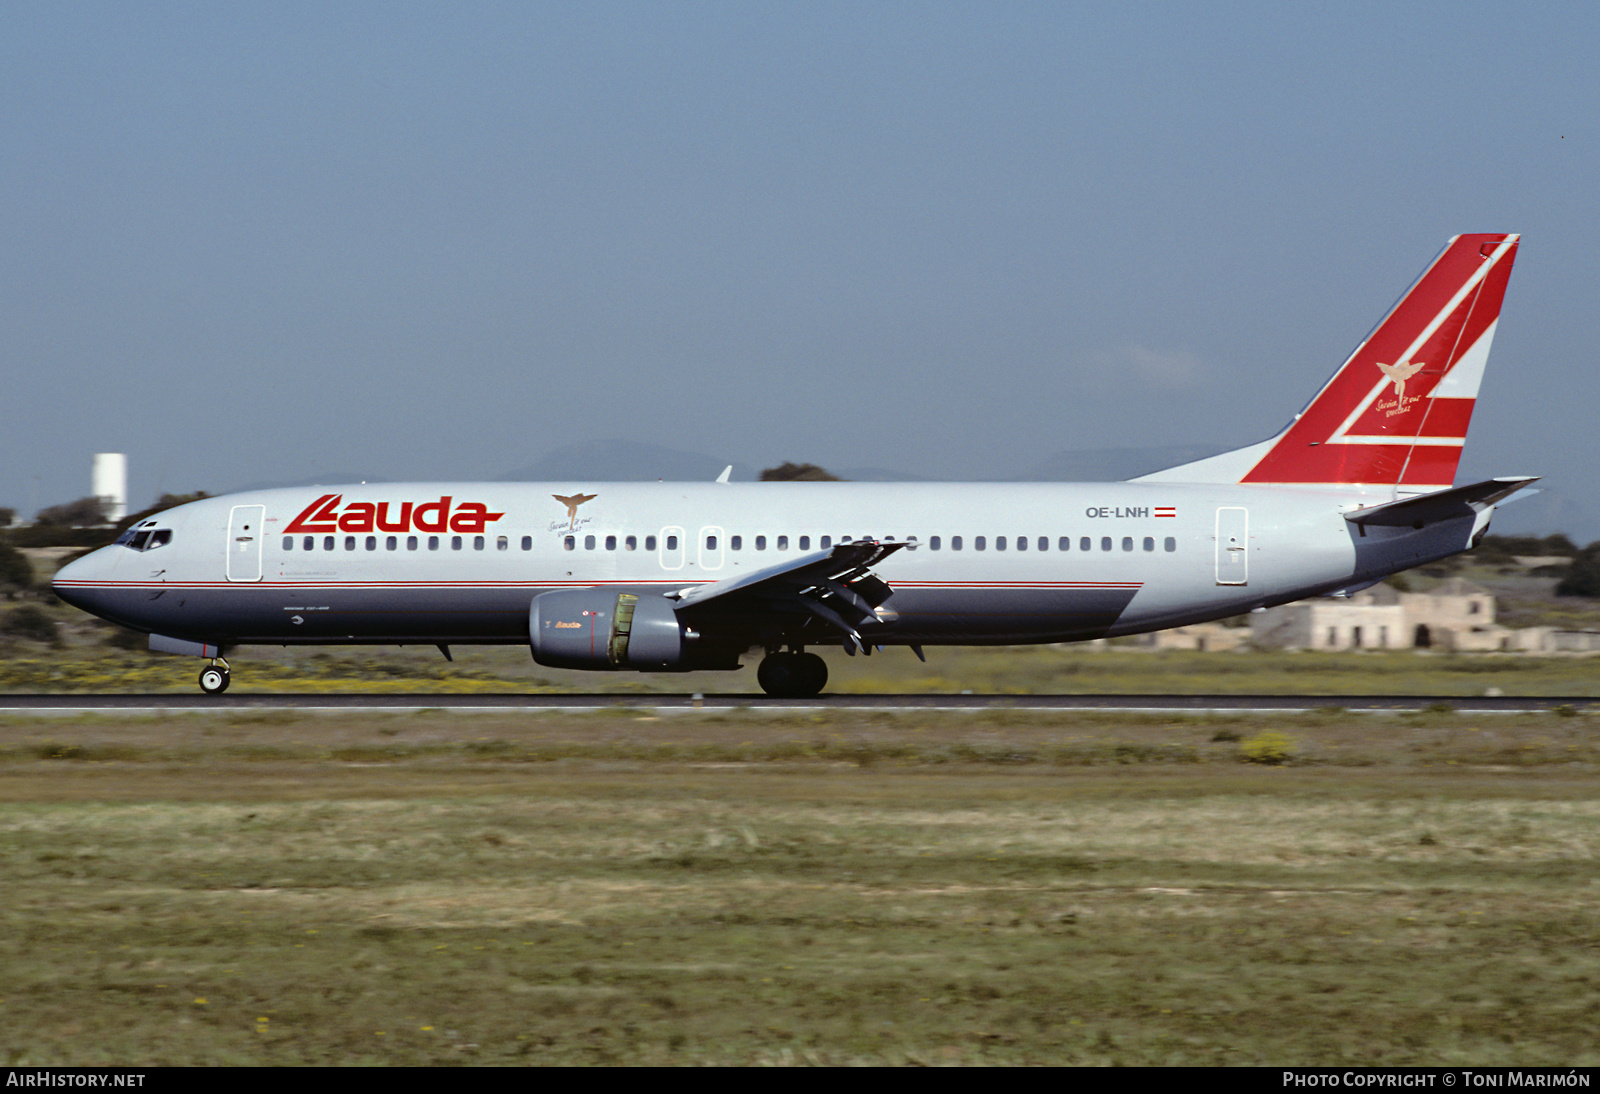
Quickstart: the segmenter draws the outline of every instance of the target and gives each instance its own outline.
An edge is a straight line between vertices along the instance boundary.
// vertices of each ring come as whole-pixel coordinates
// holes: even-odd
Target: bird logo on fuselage
[[[570,527],[575,527],[578,507],[587,502],[594,499],[598,495],[586,495],[581,493],[571,496],[551,495],[554,499],[566,506]]]

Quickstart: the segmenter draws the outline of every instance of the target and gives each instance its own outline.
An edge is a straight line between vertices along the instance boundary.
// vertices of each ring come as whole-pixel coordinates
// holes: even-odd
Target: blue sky
[[[1591,326],[1600,265],[1596,226],[1599,7],[1577,4],[491,4],[0,3],[0,503],[26,511],[86,494],[92,452],[127,451],[135,506],[158,494],[347,473],[390,479],[492,478],[576,440],[617,437],[763,466],[790,459],[966,479],[1017,475],[1062,449],[1257,441],[1296,411],[1452,234],[1488,230],[1525,234],[1461,475],[1537,473],[1580,503],[1600,471]]]

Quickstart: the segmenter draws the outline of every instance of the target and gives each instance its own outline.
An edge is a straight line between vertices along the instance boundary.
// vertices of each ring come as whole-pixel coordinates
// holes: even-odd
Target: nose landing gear
[[[808,698],[819,694],[826,685],[828,676],[826,664],[819,655],[798,651],[770,652],[761,662],[757,670],[758,683],[767,694],[776,698]]]
[[[231,681],[231,671],[226,659],[217,657],[200,673],[198,683],[202,691],[208,695],[219,695],[226,691]]]

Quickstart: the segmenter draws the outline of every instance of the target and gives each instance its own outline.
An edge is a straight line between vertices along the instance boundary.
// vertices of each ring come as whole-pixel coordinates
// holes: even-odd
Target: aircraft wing
[[[801,555],[782,563],[733,578],[685,588],[665,595],[677,601],[679,611],[689,612],[714,602],[718,608],[793,611],[809,614],[852,640],[860,650],[866,647],[858,629],[881,619],[875,610],[892,595],[893,589],[870,568],[907,544],[861,541],[836,545],[830,549]]]

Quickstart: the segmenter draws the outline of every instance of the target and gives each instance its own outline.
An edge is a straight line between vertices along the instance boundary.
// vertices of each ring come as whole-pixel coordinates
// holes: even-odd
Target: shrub
[[[113,625],[108,627],[103,641],[105,645],[118,649],[131,650],[148,650],[148,637],[145,633],[118,626]]]
[[[1242,741],[1240,746],[1241,756],[1244,762],[1274,765],[1288,764],[1292,759],[1294,742],[1284,734],[1274,731],[1266,731]]]
[[[0,538],[0,588],[9,598],[15,591],[28,588],[34,582],[34,574],[31,564],[25,555],[9,542]]]
[[[42,609],[35,605],[28,604],[14,609],[5,616],[5,632],[14,636],[47,643],[53,646],[60,646],[60,636],[55,624]]]
[[[1587,546],[1574,558],[1567,575],[1557,586],[1555,592],[1559,596],[1600,597],[1600,541]]]

